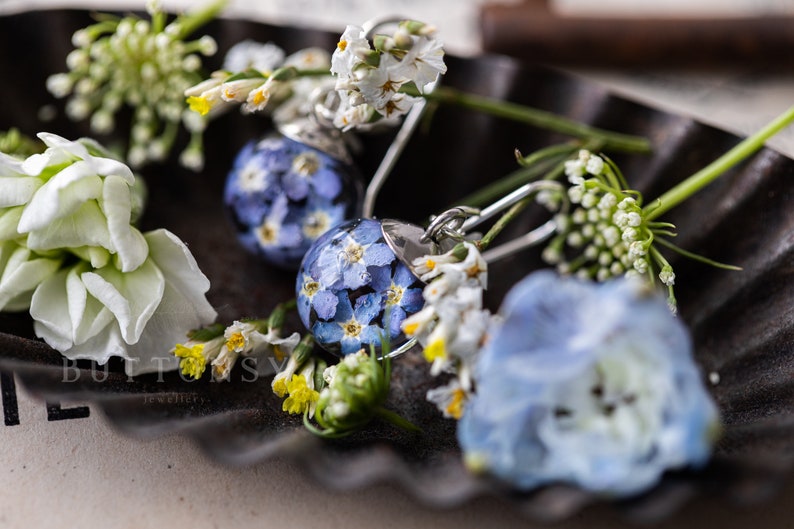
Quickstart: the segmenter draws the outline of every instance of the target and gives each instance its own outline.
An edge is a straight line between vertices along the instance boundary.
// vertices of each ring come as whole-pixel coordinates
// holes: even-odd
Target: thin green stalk
[[[533,180],[545,173],[560,161],[555,159],[553,160],[545,160],[537,164],[530,167],[523,167],[488,185],[464,197],[456,202],[456,204],[462,204],[473,207],[480,207],[489,203],[503,196],[523,184]]]
[[[729,169],[762,148],[765,141],[786,127],[794,121],[794,105],[759,131],[744,140],[710,164],[692,175],[666,192],[655,201],[651,202],[644,208],[645,218],[649,221],[662,215],[694,194],[720,176]]]
[[[525,207],[532,202],[533,197],[529,196],[516,203],[498,219],[485,235],[477,243],[478,249],[483,250],[488,247],[496,236],[513,220],[514,220]],[[564,170],[564,164],[559,164],[548,174],[547,179],[556,179]]]
[[[535,126],[544,129],[588,140],[594,139],[603,141],[605,149],[645,153],[650,152],[651,147],[649,142],[646,138],[609,131],[597,128],[542,110],[497,99],[467,93],[445,86],[438,87],[431,92],[421,93],[413,86],[407,85],[401,90],[410,95],[422,97],[428,100],[446,104],[452,104]]]
[[[380,406],[374,409],[374,414],[378,417],[406,431],[421,432],[421,428],[420,428],[398,414],[383,407]]]
[[[527,197],[514,204],[507,212],[500,217],[487,233],[483,236],[481,240],[477,242],[477,246],[481,251],[486,249],[497,235],[513,220],[517,217],[520,212],[531,202],[531,198]]]
[[[228,2],[227,0],[218,0],[200,9],[193,12],[188,12],[178,17],[179,29],[178,33],[174,36],[175,40],[182,40],[190,35],[199,28],[203,26],[216,18],[219,13],[225,8]]]

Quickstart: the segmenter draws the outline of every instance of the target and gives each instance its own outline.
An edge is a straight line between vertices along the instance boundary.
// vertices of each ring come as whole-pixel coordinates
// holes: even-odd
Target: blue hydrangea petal
[[[383,337],[384,331],[380,326],[372,324],[364,327],[359,335],[359,339],[362,344],[370,344],[375,345],[378,350],[380,349],[382,337]],[[367,352],[369,352],[367,347]]]
[[[335,320],[343,323],[349,321],[354,318],[354,313],[352,305],[346,291],[342,291],[337,294],[338,301],[335,316]]]
[[[375,291],[385,295],[388,290],[392,287],[392,273],[390,267],[386,266],[372,266],[368,268],[368,272],[370,273],[371,279],[370,285]]]
[[[407,316],[406,311],[401,307],[397,305],[393,305],[389,307],[389,326],[390,338],[394,338],[402,334],[401,325]]]
[[[371,277],[365,265],[360,262],[355,262],[357,263],[348,264],[343,268],[342,275],[342,285],[346,288],[353,290],[355,290],[370,283]]]
[[[361,333],[357,337],[349,336],[343,336],[340,341],[341,351],[342,354],[345,355],[354,353],[358,351],[362,348]]]
[[[407,288],[411,286],[415,283],[419,281],[418,279],[405,264],[399,263],[396,268],[394,272],[393,282],[394,284],[403,288]]]
[[[711,449],[710,433],[718,422],[718,412],[705,387],[692,355],[691,341],[684,325],[669,313],[664,298],[643,293],[633,281],[619,280],[597,285],[572,279],[562,279],[550,272],[536,272],[515,286],[505,299],[501,311],[503,322],[490,330],[490,338],[476,367],[476,391],[458,425],[458,440],[468,458],[476,458],[495,475],[522,489],[563,480],[596,492],[620,496],[638,494],[653,486],[665,471],[686,465],[699,466],[708,459]],[[608,413],[601,408],[594,387],[610,381],[617,386],[606,386],[598,391],[634,391],[641,387],[642,408],[634,407],[634,401],[618,401],[615,410]],[[619,416],[622,428],[635,428],[636,434],[617,435],[610,427],[594,428],[592,420],[610,421]],[[583,414],[594,419],[566,422],[566,417]]]
[[[351,235],[359,245],[365,246],[376,242],[382,237],[382,233],[379,222],[371,219],[361,219],[351,232]]]
[[[288,248],[295,248],[301,246],[303,240],[302,231],[300,227],[294,224],[286,224],[281,226],[278,238],[278,243],[281,247]]]

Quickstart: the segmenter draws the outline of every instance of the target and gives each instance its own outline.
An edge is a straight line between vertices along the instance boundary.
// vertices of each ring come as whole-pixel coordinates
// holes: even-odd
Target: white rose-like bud
[[[132,271],[124,273],[111,265],[93,270],[85,261],[63,270],[45,280],[33,294],[30,308],[36,334],[69,359],[89,359],[103,364],[113,355],[126,359],[126,372],[132,375],[178,368],[179,359],[169,352],[175,344],[185,340],[188,331],[212,323],[217,315],[205,296],[210,284],[185,244],[169,231],[160,229],[144,235],[150,251],[144,263]]]
[[[133,173],[125,164],[109,157],[92,153],[105,153],[99,145],[88,140],[70,141],[53,134],[41,133],[39,137],[48,147],[44,153],[29,156],[21,165],[18,198],[26,198],[17,229],[20,234],[28,234],[27,247],[37,251],[88,247],[105,250],[91,252],[95,257],[105,254],[106,258],[97,257],[92,263],[95,267],[103,267],[111,255],[115,257],[118,268],[123,272],[129,272],[140,266],[146,258],[148,250],[142,234],[130,224],[133,210],[140,201]],[[0,204],[7,207],[13,204]]]

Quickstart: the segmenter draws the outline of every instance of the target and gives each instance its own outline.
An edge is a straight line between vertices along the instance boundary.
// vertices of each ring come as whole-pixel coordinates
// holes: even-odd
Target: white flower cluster
[[[481,348],[486,340],[488,329],[494,317],[488,310],[483,308],[483,291],[487,285],[487,264],[474,244],[469,242],[461,242],[453,250],[441,255],[428,255],[414,261],[417,273],[423,281],[429,282],[423,291],[425,308],[403,320],[402,328],[407,336],[416,338],[423,347],[426,360],[432,363],[431,374],[437,375],[443,372],[455,373],[456,377],[448,385],[428,391],[428,400],[434,402],[446,417],[461,418],[466,400],[473,389],[471,381],[472,369]]]
[[[130,169],[90,140],[70,141],[52,134],[38,134],[48,149],[23,160],[0,154],[0,245],[0,310],[30,310],[36,334],[69,359],[85,358],[104,363],[112,356],[125,357],[128,374],[176,368],[175,359],[166,353],[192,329],[213,321],[216,313],[204,296],[210,285],[184,243],[166,229],[142,233],[132,224],[142,207],[142,189]]]
[[[417,21],[402,21],[393,36],[378,35],[374,39],[374,49],[372,48],[365,32],[361,27],[349,25],[342,35],[332,56],[331,72],[337,76],[336,88],[342,100],[334,118],[334,125],[343,130],[348,130],[371,122],[378,117],[392,118],[405,114],[417,99],[400,91],[408,83],[412,83],[420,93],[427,91],[445,71],[443,44],[432,36],[436,29]]]
[[[217,332],[205,339],[201,335],[201,330],[193,334],[192,338],[186,342],[178,344],[172,349],[172,353],[180,358],[180,369],[184,375],[194,378],[200,378],[207,364],[212,365],[212,375],[214,380],[228,380],[232,369],[240,357],[253,357],[257,359],[256,368],[257,374],[264,375],[276,372],[279,367],[278,363],[287,358],[296,347],[301,336],[296,332],[285,338],[280,335],[280,328],[268,326],[266,333],[259,330],[265,322],[259,321],[237,321]]]
[[[571,185],[568,191],[568,198],[575,207],[570,215],[558,218],[558,230],[562,235],[550,243],[543,252],[543,257],[546,262],[557,265],[558,272],[603,281],[613,277],[652,274],[655,265],[659,264],[661,270],[658,277],[663,284],[669,287],[673,285],[675,277],[670,266],[652,246],[655,238],[655,227],[644,220],[641,198],[638,193],[626,191],[627,186],[616,169],[602,158],[583,149],[576,159],[565,162],[565,173]]]
[[[150,161],[160,161],[168,155],[175,140],[180,122],[192,133],[193,139],[181,156],[182,165],[199,170],[203,163],[201,135],[206,125],[204,121],[186,110],[182,92],[200,80],[201,56],[213,56],[218,46],[209,35],[187,42],[183,40],[194,27],[191,15],[180,16],[166,26],[163,22],[164,15],[158,2],[149,2],[151,21],[129,16],[118,20],[109,18],[75,32],[72,40],[75,48],[67,57],[69,72],[52,75],[47,80],[47,89],[58,98],[70,96],[66,107],[67,115],[74,120],[90,119],[91,130],[99,134],[107,134],[115,128],[115,115],[126,105],[134,109],[127,156],[128,162],[135,167]],[[208,11],[213,14],[220,6],[211,6]]]
[[[261,43],[245,40],[230,48],[225,58],[224,69],[214,72],[209,79],[188,88],[183,92],[192,110],[202,115],[219,112],[233,105],[241,105],[242,111],[250,113],[268,111],[276,123],[288,123],[307,116],[312,113],[314,95],[323,90],[333,90],[333,81],[327,74],[331,64],[331,58],[328,52],[319,48],[306,48],[287,56],[281,48],[272,43]],[[326,75],[317,75],[318,71]]]
[[[319,48],[307,48],[285,57],[283,50],[271,43],[262,44],[246,40],[231,48],[227,54],[223,70],[214,72],[210,78],[186,89],[184,94],[192,110],[202,115],[215,113],[231,105],[240,104],[244,112],[270,111],[276,124],[290,123],[314,114],[318,107],[322,108],[321,119],[344,131],[366,126],[381,118],[397,118],[409,110],[416,98],[400,91],[407,84],[413,84],[418,94],[427,91],[446,70],[442,43],[433,37],[434,28],[420,22],[402,21],[393,36],[376,35],[373,49],[363,28],[348,25],[332,55]],[[328,96],[329,92],[337,94],[338,100]]]

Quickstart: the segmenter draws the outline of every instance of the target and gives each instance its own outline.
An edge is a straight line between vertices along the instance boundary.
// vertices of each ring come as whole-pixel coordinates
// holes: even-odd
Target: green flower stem
[[[644,217],[649,221],[659,217],[694,194],[720,176],[726,171],[763,147],[765,141],[786,127],[794,121],[794,105],[762,129],[744,140],[710,164],[692,175],[666,192],[656,200],[648,204],[644,209]]]
[[[567,158],[580,147],[568,144],[556,145],[537,151],[526,157],[521,159],[524,166],[464,197],[455,203],[474,207],[480,207],[492,202],[526,183],[536,179],[547,172],[559,163]]]
[[[186,13],[178,17],[178,26],[179,30],[174,37],[175,40],[183,40],[199,28],[203,26],[216,18],[219,13],[227,6],[227,0],[217,0],[193,12]]]
[[[511,221],[515,219],[522,210],[534,200],[534,196],[529,196],[516,203],[504,213],[481,239],[476,243],[479,250],[485,250],[491,243]],[[564,172],[564,164],[560,163],[547,175],[546,179],[555,179]]]
[[[297,304],[297,300],[294,298],[292,299],[278,304],[273,310],[267,321],[267,325],[268,329],[279,329],[283,326],[286,315],[287,312],[296,308]]]
[[[160,33],[164,30],[166,23],[167,18],[165,12],[159,9],[151,15],[151,23],[152,33]]]
[[[374,409],[374,414],[378,417],[404,430],[408,431],[421,432],[421,429],[409,421],[398,414],[383,407],[379,406]]]
[[[483,112],[492,115],[524,123],[544,129],[587,140],[597,139],[603,141],[604,148],[630,152],[646,153],[651,151],[650,142],[645,138],[637,136],[618,133],[597,128],[565,118],[556,114],[530,107],[496,99],[463,92],[441,85],[431,92],[421,93],[413,86],[406,85],[400,90],[410,95],[445,104],[451,104]]]

